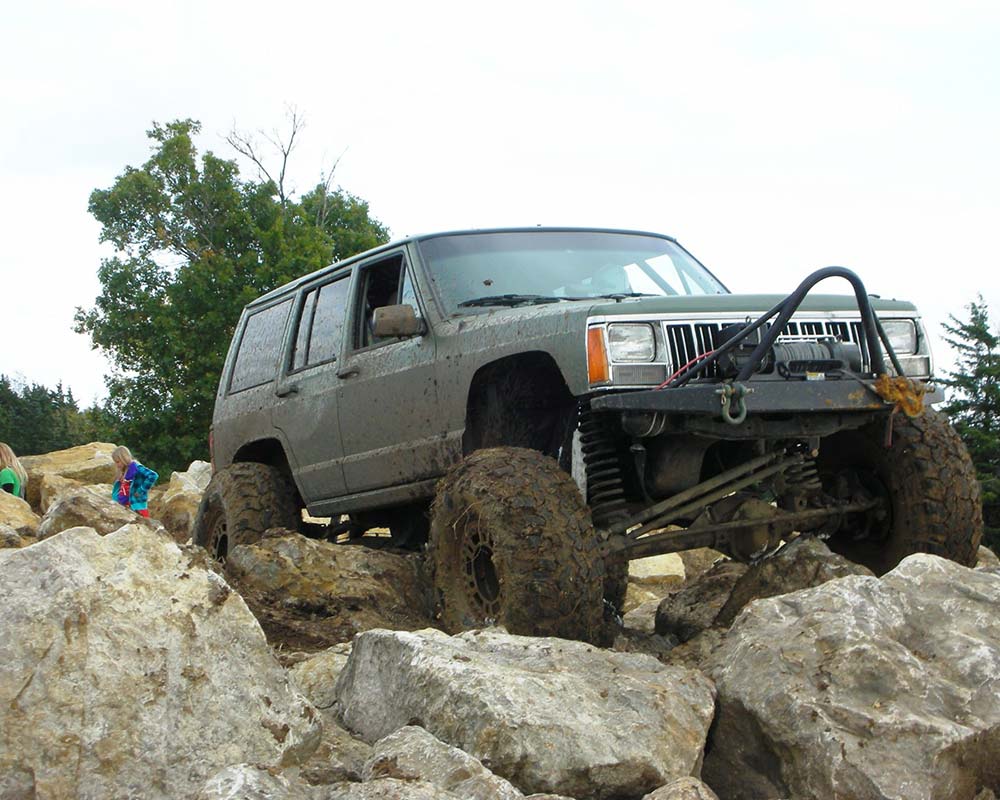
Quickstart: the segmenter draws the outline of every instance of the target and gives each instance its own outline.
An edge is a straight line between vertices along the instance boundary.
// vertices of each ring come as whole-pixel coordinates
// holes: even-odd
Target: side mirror
[[[424,333],[426,329],[424,322],[417,317],[414,307],[408,304],[402,304],[379,307],[374,310],[373,323],[373,335],[382,338],[414,336]]]

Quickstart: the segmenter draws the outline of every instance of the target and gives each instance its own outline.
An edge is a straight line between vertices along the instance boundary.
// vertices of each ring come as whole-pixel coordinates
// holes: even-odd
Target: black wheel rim
[[[212,521],[209,527],[209,551],[214,559],[221,563],[225,562],[228,555],[229,543],[228,527],[226,522],[225,515],[220,513]]]
[[[466,592],[475,609],[488,621],[495,620],[499,615],[501,604],[501,584],[494,558],[494,549],[492,539],[488,533],[476,526],[470,526],[466,533],[463,551],[463,563]]]

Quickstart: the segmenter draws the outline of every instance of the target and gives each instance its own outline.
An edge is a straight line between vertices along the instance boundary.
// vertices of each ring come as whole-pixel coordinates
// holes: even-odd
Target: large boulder
[[[308,538],[290,531],[276,529],[269,532],[269,537],[256,544],[237,546],[229,554],[227,572],[254,611],[271,640],[301,650],[317,650],[339,642],[349,641],[357,632],[373,628],[412,629],[430,625],[425,585],[421,572],[422,564],[419,554],[404,554],[354,545],[340,545]]]
[[[723,606],[715,617],[714,624],[728,627],[744,607],[753,600],[771,597],[821,585],[828,581],[852,575],[874,576],[869,569],[832,552],[823,541],[812,537],[800,537],[782,548],[777,554],[750,567],[734,584]]]
[[[306,759],[319,740],[320,728],[314,708],[291,687],[285,672],[273,658],[259,626],[240,597],[211,569],[201,548],[185,550],[141,525],[132,524],[104,537],[89,528],[72,529],[23,549],[0,551],[0,732],[0,750],[12,768],[32,774],[38,797],[173,798],[193,796],[212,773],[233,763],[288,764]]]
[[[55,503],[58,498],[69,491],[84,486],[80,482],[54,473],[44,473],[40,476],[38,489],[40,497],[38,507],[41,514],[45,513],[51,505]]]
[[[684,565],[677,553],[648,557],[630,561],[628,567],[628,584],[625,602],[622,611],[626,613],[648,602],[661,599],[684,583]]]
[[[728,600],[733,587],[748,569],[746,565],[726,560],[715,564],[705,572],[689,581],[678,591],[666,597],[659,605],[655,619],[655,630],[658,634],[676,636],[682,643],[715,624],[716,617]]]
[[[345,725],[372,743],[407,725],[417,723],[439,739],[470,754],[524,792],[551,792],[576,797],[599,798],[641,795],[677,777],[697,774],[714,708],[713,685],[699,672],[664,665],[650,656],[600,650],[581,642],[507,635],[499,630],[473,631],[450,637],[434,629],[408,633],[376,630],[359,635],[337,685],[338,708]]]
[[[307,783],[295,777],[289,777],[275,771],[260,766],[244,763],[229,766],[212,775],[205,783],[197,795],[196,800],[326,800],[327,796],[325,792],[321,794]]]
[[[322,739],[316,751],[300,771],[303,778],[311,784],[327,784],[348,780],[360,781],[365,765],[372,753],[371,745],[353,736],[342,728],[333,710],[336,701],[335,688],[339,674],[346,664],[351,651],[351,643],[340,643],[301,661],[288,670],[293,684],[317,709],[323,724]]]
[[[41,521],[38,515],[34,513],[28,503],[21,499],[5,492],[0,490],[0,524],[8,526],[23,537],[35,537]]]
[[[711,788],[698,779],[691,777],[677,779],[642,798],[642,800],[720,800]]]
[[[111,455],[116,446],[113,444],[96,442],[45,454],[21,457],[20,461],[28,475],[27,500],[35,508],[40,508],[41,496],[41,479],[44,474],[56,475],[76,481],[81,484],[114,483],[116,471]]]
[[[390,778],[425,781],[468,800],[521,800],[524,795],[506,780],[494,774],[479,761],[463,751],[442,742],[421,727],[407,725],[374,744],[374,753],[364,767],[363,780]]]
[[[1000,780],[1000,585],[1000,574],[966,568],[933,555],[912,555],[882,578],[850,576],[810,589],[752,603],[739,616],[714,657],[711,672],[719,688],[719,710],[704,777],[722,798],[798,797],[874,799],[889,798],[971,800],[982,787],[995,788]]]
[[[78,487],[63,494],[51,505],[42,518],[38,528],[37,535],[39,539],[44,539],[74,527],[89,527],[101,534],[111,533],[126,525],[136,523],[150,528],[154,527],[153,523],[141,517],[133,511],[117,503],[110,495],[110,491],[105,495],[99,494],[88,487]]]
[[[162,491],[150,496],[149,508],[151,516],[159,520],[173,537],[180,542],[186,541],[190,536],[203,494],[211,478],[212,470],[211,465],[204,461],[193,461],[186,472],[172,472],[168,486]]]
[[[0,524],[0,548],[14,548],[21,547],[30,542],[20,536],[17,530],[6,524]],[[30,541],[34,541],[33,537]]]

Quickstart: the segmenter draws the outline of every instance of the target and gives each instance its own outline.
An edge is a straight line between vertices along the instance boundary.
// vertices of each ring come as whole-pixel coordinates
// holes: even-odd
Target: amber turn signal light
[[[587,346],[589,383],[594,384],[606,383],[610,382],[610,373],[603,329],[599,327],[592,327],[588,329]]]

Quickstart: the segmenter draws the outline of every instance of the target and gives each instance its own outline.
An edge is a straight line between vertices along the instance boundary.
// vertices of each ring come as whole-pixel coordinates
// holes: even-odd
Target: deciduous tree
[[[91,309],[77,311],[77,331],[89,333],[95,346],[109,356],[114,368],[108,377],[109,403],[127,443],[160,471],[186,466],[191,459],[207,457],[207,436],[218,379],[232,332],[243,306],[258,295],[337,259],[387,241],[387,229],[369,214],[367,203],[341,190],[331,190],[327,179],[298,201],[265,174],[244,181],[236,162],[207,152],[199,156],[195,141],[201,127],[191,119],[156,125],[148,132],[153,154],[142,167],[127,167],[110,188],[93,191],[88,209],[102,225],[101,240],[115,246],[115,255],[103,261],[98,272],[102,290]],[[337,210],[318,221],[316,206],[322,202]],[[285,174],[290,147],[282,155],[281,175]]]

